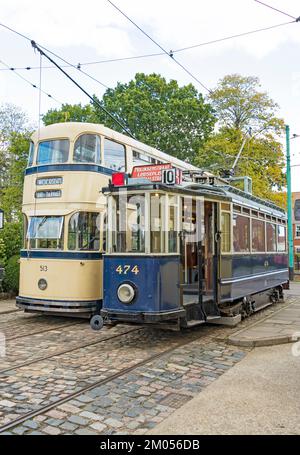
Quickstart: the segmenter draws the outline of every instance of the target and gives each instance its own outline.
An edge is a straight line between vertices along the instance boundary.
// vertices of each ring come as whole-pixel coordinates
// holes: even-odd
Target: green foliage
[[[15,223],[5,223],[3,228],[0,232],[0,255],[2,250],[3,265],[6,265],[10,257],[15,255],[19,255],[20,250],[22,246],[22,223],[19,222]],[[2,248],[1,246],[2,243]]]
[[[114,89],[108,89],[100,100],[95,97],[100,104],[131,131],[136,138],[147,144],[179,158],[188,160],[192,162],[197,152],[212,131],[216,120],[210,105],[204,101],[203,97],[192,84],[180,87],[175,80],[169,81],[157,74],[146,75],[139,72],[129,83],[118,83]],[[102,110],[94,105],[83,106],[79,105],[65,105],[59,110],[49,110],[43,118],[44,124],[69,121],[84,121],[96,123],[102,123],[109,127],[118,131],[123,132],[122,128],[109,116]]]
[[[20,256],[17,255],[10,257],[6,265],[4,277],[2,285],[5,292],[12,292],[17,294],[19,289],[19,282],[20,270],[19,257]]]
[[[285,208],[285,195],[281,191],[285,183],[285,178],[283,172],[284,163],[281,143],[276,140],[271,136],[260,138],[256,137],[248,140],[243,151],[237,167],[235,170],[235,176],[248,176],[252,178],[253,182],[253,194],[266,199],[269,199]],[[243,138],[242,132],[238,130],[228,129],[222,129],[210,138],[199,152],[195,163],[200,167],[209,170],[215,174],[220,174],[223,169],[230,169],[242,144]]]
[[[49,125],[54,123],[75,122],[80,122],[99,123],[99,121],[92,105],[89,104],[84,106],[80,103],[75,105],[65,104],[62,105],[61,109],[50,109],[42,118],[45,125]]]
[[[211,92],[209,98],[214,108],[221,126],[236,130],[247,131],[251,128],[252,134],[259,133],[268,133],[281,134],[284,127],[284,121],[275,116],[279,106],[269,97],[267,93],[261,91],[258,77],[242,76],[238,74],[226,75],[222,80],[220,80],[216,89]]]
[[[0,236],[0,266],[3,266],[5,264],[6,260],[5,249],[5,245],[4,241]]]
[[[261,198],[269,199],[285,208],[285,196],[283,192],[285,181],[283,172],[284,160],[282,145],[278,137],[283,131],[284,123],[282,119],[276,117],[277,104],[265,93],[259,91],[259,79],[254,77],[245,77],[234,74],[225,77],[219,82],[218,86],[209,96],[215,110],[221,128],[210,137],[199,151],[195,160],[195,164],[216,174],[220,174],[222,170],[228,170],[232,168],[235,159],[241,147],[246,134],[247,139],[235,172],[235,176],[250,176],[253,181],[253,193]]]
[[[5,177],[0,190],[0,200],[1,208],[4,210],[6,222],[21,221],[21,216],[22,197],[23,187],[24,173],[27,163],[28,151],[31,132],[14,132],[10,134],[6,152],[7,156]]]

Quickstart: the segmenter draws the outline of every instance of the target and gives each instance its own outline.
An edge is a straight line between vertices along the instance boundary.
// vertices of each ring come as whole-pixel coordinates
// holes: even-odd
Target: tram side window
[[[178,198],[175,196],[169,196],[169,210],[168,225],[169,223],[168,230],[168,252],[171,253],[176,253],[178,249],[177,247],[178,241],[178,209],[177,211],[178,205]]]
[[[30,143],[28,155],[28,164],[27,162],[28,167],[31,167],[33,163],[34,153],[34,143],[31,141]]]
[[[226,253],[230,252],[231,248],[231,225],[230,221],[231,219],[231,215],[230,213],[222,212],[221,215],[221,233],[222,231],[221,238],[221,243],[222,253]]]
[[[267,243],[267,251],[270,252],[275,252],[276,250],[276,227],[274,224],[268,223],[266,225]]]
[[[252,251],[255,252],[264,252],[265,250],[265,222],[257,219],[252,219]]]
[[[53,140],[40,142],[38,148],[37,160],[37,164],[43,165],[44,164],[51,164],[64,163],[68,161],[69,149],[69,140],[64,139],[62,140]]]
[[[151,253],[165,253],[165,238],[163,228],[163,210],[165,207],[165,196],[157,194],[151,194],[150,213],[150,226],[151,234],[150,232]]]
[[[233,246],[234,252],[250,252],[250,218],[239,215],[233,214]]]
[[[96,135],[90,134],[82,134],[76,141],[74,147],[74,162],[93,163],[101,163],[101,150],[100,137]]]
[[[132,161],[134,165],[141,165],[154,164],[156,160],[147,155],[143,154],[143,153],[132,150]]]
[[[116,197],[116,219],[114,220],[113,237],[113,248],[114,252],[145,252],[145,198],[143,193],[139,195],[123,197]]]
[[[27,237],[31,249],[63,249],[63,216],[38,216],[30,218],[30,220],[27,232]]]
[[[278,225],[277,226],[277,250],[278,252],[282,252],[286,251],[286,229],[284,226]]]
[[[71,217],[69,222],[68,241],[68,250],[77,250],[100,251],[100,214],[93,212],[77,212]]]
[[[105,165],[109,168],[115,171],[124,171],[126,166],[125,151],[125,146],[121,144],[111,140],[105,138],[104,147],[104,157]]]

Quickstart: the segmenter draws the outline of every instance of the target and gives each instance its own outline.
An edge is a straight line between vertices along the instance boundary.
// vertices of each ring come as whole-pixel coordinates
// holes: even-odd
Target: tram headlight
[[[41,278],[38,282],[38,286],[40,290],[46,290],[46,289],[48,285],[46,280],[42,278],[42,280]]]
[[[133,286],[127,283],[125,283],[120,285],[117,291],[117,294],[119,299],[122,303],[129,304],[134,299],[136,292],[135,294],[135,290]]]

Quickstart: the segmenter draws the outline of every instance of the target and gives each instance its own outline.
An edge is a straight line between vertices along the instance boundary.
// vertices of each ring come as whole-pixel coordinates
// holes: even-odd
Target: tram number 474
[[[136,275],[139,274],[140,271],[137,265],[132,266],[128,265],[123,265],[125,266],[120,265],[116,268],[116,272],[120,274],[118,275],[127,275],[128,273],[132,273]]]

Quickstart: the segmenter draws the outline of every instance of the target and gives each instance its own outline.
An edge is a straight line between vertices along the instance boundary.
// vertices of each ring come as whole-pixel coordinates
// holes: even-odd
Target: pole
[[[287,190],[287,198],[288,220],[288,246],[289,268],[289,279],[291,282],[294,278],[294,260],[293,241],[292,206],[292,201],[291,178],[291,171],[290,148],[290,129],[288,125],[286,125],[286,152],[287,166],[286,170]]]

